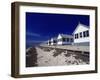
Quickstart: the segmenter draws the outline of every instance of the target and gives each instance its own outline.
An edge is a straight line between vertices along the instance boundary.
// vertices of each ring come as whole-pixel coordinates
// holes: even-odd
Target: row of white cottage
[[[89,27],[85,25],[81,24],[78,24],[78,25],[72,34],[73,35],[69,35],[65,34],[67,35],[63,34],[59,34],[56,38],[52,38],[49,40],[48,41],[48,45],[76,45],[89,46]]]

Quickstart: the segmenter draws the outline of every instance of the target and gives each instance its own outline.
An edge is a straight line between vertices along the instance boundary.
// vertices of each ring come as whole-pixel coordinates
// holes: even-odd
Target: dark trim
[[[12,52],[11,53],[12,57],[11,55],[11,62],[12,60],[11,64],[11,68],[12,66],[11,71],[11,73],[12,71],[11,76],[14,77],[18,75],[19,75],[19,7],[16,3],[12,3],[11,6],[12,6],[11,9],[12,7],[11,14],[12,14],[11,17],[12,15],[11,20],[12,18],[11,23],[11,29],[12,27],[11,33],[12,37],[11,35],[11,45],[12,43],[11,50]]]
[[[98,8],[96,8],[95,11],[95,71],[98,72]]]
[[[49,73],[37,74],[28,74],[22,75],[18,75],[14,78],[23,78],[34,77],[38,77],[51,76],[56,76],[69,75],[73,75],[84,74],[88,73],[86,74],[94,73],[98,73],[96,71],[92,70],[90,71],[83,71],[71,72],[66,72],[54,73]]]
[[[15,36],[14,38],[15,34],[15,30],[13,26],[14,26],[15,22],[14,18],[15,14],[15,10],[14,12],[15,8],[15,4],[12,4],[11,7],[12,12],[11,10],[11,17],[12,15],[11,20],[11,76],[14,77],[16,71],[15,70],[15,66],[17,65],[14,65],[15,61],[15,46],[14,48],[15,42]]]
[[[52,4],[36,3],[20,2],[15,2],[11,4],[11,17],[12,15],[11,20],[11,76],[16,78],[31,77],[35,77],[46,76],[50,76],[65,75],[80,74],[93,73],[97,73],[97,49],[98,51],[97,47],[98,49],[97,44],[98,44],[97,41],[98,38],[96,37],[98,36],[97,31],[97,23],[98,25],[97,20],[97,7],[93,6],[88,6],[72,5],[64,5],[58,4],[60,5],[56,4]],[[19,68],[20,70],[19,65],[19,60],[20,62],[19,57],[19,36],[20,32],[19,27],[20,22],[19,17],[19,8],[21,5],[26,6],[39,6],[50,7],[63,8],[67,8],[80,9],[95,10],[95,24],[96,22],[95,27],[95,40],[96,38],[95,43],[95,70],[89,71],[82,71],[66,72],[50,73],[32,74],[22,74],[24,75],[19,74]]]
[[[17,2],[13,2],[20,6],[20,5],[27,6],[25,5],[30,6],[41,6],[50,7],[54,7],[58,8],[56,7],[61,8],[68,8],[81,9],[89,9],[94,10],[98,7],[94,6],[87,6],[75,5],[69,5],[65,4],[67,5],[55,4],[42,3],[37,3],[33,2],[35,3],[29,2],[21,2],[15,1]]]

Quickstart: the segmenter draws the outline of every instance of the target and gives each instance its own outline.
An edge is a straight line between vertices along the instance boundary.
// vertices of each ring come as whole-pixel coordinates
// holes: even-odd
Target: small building
[[[51,45],[57,45],[57,38],[51,38]]]
[[[57,44],[60,45],[71,45],[73,42],[73,36],[71,35],[63,34],[59,34],[57,40]]]
[[[51,43],[51,40],[48,40],[48,44],[50,47]]]
[[[85,46],[89,46],[90,41],[89,38],[89,26],[84,25],[79,23],[77,27],[76,28],[73,33],[74,39],[74,45],[80,45]]]

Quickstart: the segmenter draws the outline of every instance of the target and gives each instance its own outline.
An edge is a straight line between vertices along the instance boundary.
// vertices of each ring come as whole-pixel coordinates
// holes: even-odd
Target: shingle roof
[[[64,34],[60,34],[63,38],[74,37],[72,35]]]

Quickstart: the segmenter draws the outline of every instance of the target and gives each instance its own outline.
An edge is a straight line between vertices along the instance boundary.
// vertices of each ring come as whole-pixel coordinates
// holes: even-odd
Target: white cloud
[[[36,33],[28,32],[27,31],[26,35],[37,37],[41,37],[41,35]]]
[[[45,41],[39,40],[27,40],[28,43],[38,43],[43,42]]]
[[[43,42],[45,41],[35,40],[28,40],[28,42]]]

